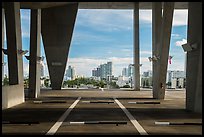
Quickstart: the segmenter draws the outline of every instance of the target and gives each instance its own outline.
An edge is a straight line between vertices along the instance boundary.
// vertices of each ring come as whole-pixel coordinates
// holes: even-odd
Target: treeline
[[[119,86],[115,83],[117,82],[109,82],[102,80],[101,81],[92,79],[90,78],[77,78],[74,80],[68,80],[63,82],[63,87],[73,87],[77,86],[78,87],[83,84],[84,85],[93,85],[95,87],[99,88],[99,87],[103,88],[108,85],[111,87],[109,88],[119,88]]]

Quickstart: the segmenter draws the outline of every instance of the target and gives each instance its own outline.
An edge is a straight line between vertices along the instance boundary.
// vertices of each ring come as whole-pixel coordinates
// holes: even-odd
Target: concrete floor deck
[[[45,135],[53,126],[70,106],[75,102],[78,97],[82,97],[67,117],[62,121],[60,126],[55,133],[56,135],[61,134],[65,134],[74,135],[78,134],[99,135],[119,135],[123,134],[132,135],[139,135],[140,134],[120,107],[114,100],[115,97],[130,113],[138,122],[149,135],[202,135],[202,125],[155,125],[155,121],[184,122],[202,122],[202,115],[200,114],[189,112],[185,110],[185,91],[166,91],[166,98],[163,100],[157,100],[152,98],[152,91],[118,91],[82,90],[68,90],[64,89],[59,91],[55,90],[41,90],[41,96],[34,101],[65,101],[61,103],[57,102],[53,103],[41,103],[39,104],[33,103],[34,100],[28,100],[24,103],[2,111],[2,121],[27,122],[29,121],[34,122],[40,122],[37,124],[2,124],[2,134],[41,134]],[[69,122],[84,121],[110,121],[126,121],[128,124],[115,125],[117,124],[93,124],[75,125],[69,124]],[[128,102],[139,102],[147,101],[158,102],[161,104],[132,104]],[[83,101],[111,101],[114,103],[88,103]]]

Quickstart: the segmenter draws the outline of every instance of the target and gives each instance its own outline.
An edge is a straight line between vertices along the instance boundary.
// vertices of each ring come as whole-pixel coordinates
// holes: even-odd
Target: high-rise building
[[[186,78],[186,76],[185,71],[167,71],[166,83],[170,84],[168,86],[168,88],[177,88],[182,87],[180,88],[185,88]]]
[[[75,79],[75,71],[74,67],[70,66],[68,66],[68,68],[66,72],[66,77],[68,77],[68,79],[73,80]]]
[[[122,72],[122,76],[128,78],[129,80],[128,79],[129,83],[129,84],[131,88],[134,87],[134,75],[133,77],[134,73],[134,64],[129,64],[127,68],[123,68]]]
[[[128,77],[128,68],[123,68],[122,72],[122,76]]]
[[[106,64],[102,64],[101,66],[100,64],[101,71],[100,75],[101,79],[105,79],[106,77]]]
[[[101,75],[101,69],[102,68],[98,67],[97,66],[96,77],[100,77]]]
[[[97,77],[97,69],[93,69],[95,70],[92,70],[92,75],[93,77]]]
[[[40,69],[41,77],[44,77],[44,64],[42,60],[40,63]]]
[[[133,64],[129,64],[128,67],[128,77],[133,77],[134,69],[134,65]]]
[[[106,79],[110,81],[112,76],[112,62],[107,62],[106,69]]]
[[[166,78],[167,82],[171,82],[173,78],[186,78],[186,76],[185,71],[167,71],[167,80]]]
[[[100,79],[104,79],[109,80],[112,78],[112,62],[107,62],[107,64],[102,64],[98,67],[97,68],[97,69],[92,70],[92,76],[95,77],[100,77]]]
[[[167,71],[166,82],[167,83],[172,81],[172,71]]]
[[[186,76],[185,77],[185,72],[183,71],[173,71],[173,73],[172,77],[179,78],[185,78]]]
[[[152,72],[153,71],[149,70],[145,72],[143,72],[143,77],[152,77]]]

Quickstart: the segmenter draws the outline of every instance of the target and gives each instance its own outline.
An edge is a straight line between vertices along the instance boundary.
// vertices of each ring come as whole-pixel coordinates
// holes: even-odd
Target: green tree
[[[3,81],[3,85],[9,85],[9,79],[6,74]]]
[[[167,83],[167,84],[169,88],[171,87],[172,83],[170,82]]]
[[[119,86],[115,83],[117,82],[110,82],[111,89],[112,88],[119,88]]]
[[[123,88],[130,88],[130,86],[128,85],[124,85]]]
[[[143,82],[143,87],[145,87],[146,83],[145,84],[145,79]]]
[[[99,87],[104,88],[105,84],[103,81],[100,81],[99,83]]]
[[[149,80],[147,78],[146,83],[146,87],[149,87]]]
[[[24,80],[24,88],[28,88],[29,86],[29,79],[27,78],[25,79]]]
[[[44,81],[44,85],[47,87],[49,87],[49,79],[45,79]]]

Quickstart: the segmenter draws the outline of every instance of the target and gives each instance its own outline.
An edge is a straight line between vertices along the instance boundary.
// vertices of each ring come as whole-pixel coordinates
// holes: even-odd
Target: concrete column
[[[61,88],[65,70],[68,56],[69,49],[71,41],[74,26],[77,12],[78,8],[78,4],[77,3],[75,4],[69,4],[64,6],[60,6],[43,9],[42,10],[42,37],[44,45],[45,53],[47,61],[51,84],[52,89],[55,89],[60,90]]]
[[[153,2],[152,5],[152,56],[159,56],[160,54],[160,50],[158,50],[162,47],[161,46],[159,42],[160,42],[161,31],[162,17],[162,3],[160,2]],[[157,98],[157,91],[159,90],[158,75],[159,75],[157,71],[158,69],[159,71],[159,66],[160,68],[158,61],[152,61],[153,65],[152,64],[153,76],[153,97]]]
[[[19,50],[22,50],[22,44],[21,31],[20,12],[20,3],[18,2],[5,2],[4,4],[5,12],[6,30],[7,43],[8,55],[8,62],[9,80],[9,84],[11,85],[22,84],[24,83],[23,74],[23,63],[22,56],[19,52]]]
[[[30,52],[29,69],[29,97],[32,98],[36,98],[39,96],[40,92],[40,59],[39,61],[40,53],[40,43],[41,25],[41,10],[39,9],[32,9],[31,12],[31,21],[30,28],[31,26],[30,33]]]
[[[202,113],[202,2],[189,2],[188,9],[188,25],[187,40],[188,44],[192,45],[193,44],[197,44],[197,48],[187,52],[187,59],[186,78],[186,109],[189,110]]]
[[[153,90],[153,98],[162,99],[164,99],[165,95],[166,81],[166,77],[168,62],[169,51],[171,34],[172,24],[174,8],[174,2],[164,2],[163,9],[163,14],[161,27],[160,38],[160,43],[159,41],[160,46],[158,47],[160,47],[159,51],[160,55],[158,56],[159,58],[157,61],[157,62],[159,66],[157,70],[156,71],[155,75],[158,75],[158,79],[159,80],[155,81],[159,83],[153,86],[157,86],[153,88],[159,90]]]
[[[195,97],[195,103],[194,107],[195,105],[194,111],[197,112],[202,113],[202,39],[201,41],[200,50],[199,61],[198,68],[197,81]]]
[[[4,10],[2,7],[2,48],[4,48]],[[4,54],[2,50],[2,81],[4,78]]]
[[[134,19],[133,17],[134,21],[134,70],[133,75],[134,73],[133,77],[134,75],[134,90],[139,91],[140,89],[140,60],[139,56],[140,58],[139,49],[139,2],[135,2],[134,7]]]

